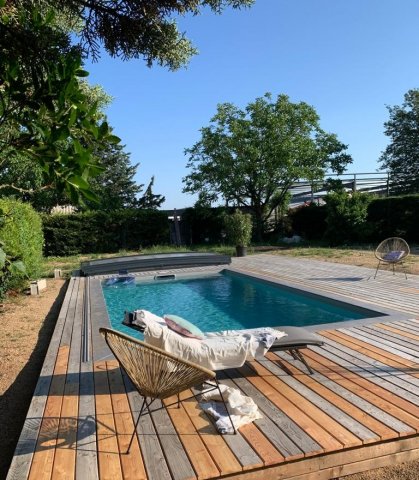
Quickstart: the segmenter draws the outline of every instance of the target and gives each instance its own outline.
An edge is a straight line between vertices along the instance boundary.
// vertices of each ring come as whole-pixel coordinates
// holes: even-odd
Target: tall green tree
[[[137,201],[137,207],[147,209],[156,209],[160,207],[165,200],[165,197],[159,194],[154,194],[153,189],[155,178],[153,175],[142,197]]]
[[[404,103],[400,106],[388,106],[389,115],[389,119],[384,125],[385,127],[384,134],[390,138],[390,142],[380,157],[380,161],[384,169],[388,169],[391,175],[391,188],[394,193],[419,193],[419,89],[412,89],[407,92],[404,97]]]
[[[143,184],[137,184],[134,178],[139,164],[132,165],[130,159],[130,154],[124,151],[125,146],[109,144],[107,145],[98,145],[95,152],[98,161],[103,170],[100,174],[91,180],[91,188],[99,200],[98,202],[87,202],[88,209],[108,211],[116,210],[127,207],[132,208],[136,206],[138,196],[143,188]]]
[[[73,28],[79,33],[82,46],[97,59],[102,45],[110,55],[126,59],[143,57],[148,67],[155,63],[175,71],[186,64],[191,56],[197,53],[196,49],[186,37],[179,31],[175,18],[181,16],[190,15],[197,15],[206,7],[216,13],[221,13],[225,7],[237,8],[250,6],[255,0],[122,0],[118,1],[110,0],[12,0],[6,2],[31,10],[35,7],[45,12],[50,8],[60,11],[60,23],[68,28]]]
[[[219,105],[216,114],[211,120],[210,126],[201,129],[201,139],[192,147],[186,150],[189,160],[187,166],[192,170],[184,179],[184,192],[198,193],[201,203],[211,203],[221,201],[239,206],[249,206],[255,218],[257,239],[261,239],[268,220],[274,209],[282,205],[287,197],[288,190],[297,179],[322,179],[326,171],[331,170],[341,174],[352,159],[345,151],[348,147],[340,142],[335,134],[327,133],[320,128],[318,116],[314,108],[304,102],[292,103],[286,95],[280,95],[274,100],[270,93],[252,102],[243,110],[229,103]]]
[[[96,102],[91,104],[88,94],[79,80],[89,74],[83,70],[80,51],[68,46],[66,39],[52,27],[52,17],[43,17],[35,12],[18,12],[18,18],[3,7],[0,22],[0,162],[4,170],[10,167],[9,162],[17,162],[22,159],[42,171],[43,188],[53,188],[60,192],[65,192],[75,204],[81,196],[94,200],[94,196],[89,188],[88,179],[101,171],[92,154],[95,143],[99,141],[118,142],[118,138],[112,135]],[[15,188],[15,184],[1,184],[2,188]],[[21,34],[16,40],[12,34],[18,30]],[[24,40],[28,43],[26,51],[20,43]]]

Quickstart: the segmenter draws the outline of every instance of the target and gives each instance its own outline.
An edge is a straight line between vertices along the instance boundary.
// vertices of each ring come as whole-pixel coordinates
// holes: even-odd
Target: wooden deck
[[[391,316],[380,322],[320,330],[326,345],[309,349],[305,355],[315,373],[309,376],[303,365],[285,353],[269,353],[264,360],[246,363],[242,368],[221,372],[220,378],[222,382],[240,389],[256,401],[263,415],[262,419],[241,428],[237,435],[218,435],[212,423],[199,407],[194,397],[184,401],[179,408],[162,409],[142,419],[130,455],[124,455],[141,400],[97,336],[97,328],[105,316],[103,303],[94,281],[72,277],[7,479],[159,479],[204,479],[219,478],[317,480],[332,478],[385,465],[419,458],[419,279],[381,272],[375,281],[369,278],[373,272],[368,269],[264,255],[234,260],[234,269],[344,297],[348,300],[363,300],[373,307],[391,308],[408,314],[403,317]]]

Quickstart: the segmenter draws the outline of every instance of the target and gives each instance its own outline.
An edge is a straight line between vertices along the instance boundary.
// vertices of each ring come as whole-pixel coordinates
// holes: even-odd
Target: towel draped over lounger
[[[135,310],[133,324],[145,326],[144,333],[145,342],[162,349],[172,354],[198,364],[211,370],[217,370],[240,367],[248,360],[252,360],[257,357],[264,356],[275,341],[285,336],[287,333],[268,327],[244,330],[232,330],[221,332],[214,332],[206,333],[203,340],[185,337],[169,329],[163,319],[145,310]]]

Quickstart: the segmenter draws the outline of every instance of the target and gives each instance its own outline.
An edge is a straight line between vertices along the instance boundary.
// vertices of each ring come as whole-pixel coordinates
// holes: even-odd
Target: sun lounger
[[[313,371],[304,357],[302,351],[310,346],[322,346],[324,342],[315,334],[302,327],[286,326],[276,329],[287,334],[275,340],[268,349],[258,348],[258,353],[269,351],[273,352],[278,351],[287,351],[293,358],[302,362],[312,375]],[[123,324],[144,334],[145,325],[140,322],[136,322],[134,312],[126,312]],[[216,336],[222,337],[226,332],[210,332],[206,334],[208,338]],[[243,334],[248,334],[252,332],[256,332],[261,329],[254,329],[252,330],[241,330],[235,331],[238,335]],[[232,368],[230,364],[224,368]]]
[[[281,326],[279,329],[288,335],[276,340],[270,348],[270,351],[288,351],[294,359],[301,361],[312,375],[313,371],[308,364],[301,351],[309,346],[322,346],[324,343],[319,336],[301,327],[289,326]]]

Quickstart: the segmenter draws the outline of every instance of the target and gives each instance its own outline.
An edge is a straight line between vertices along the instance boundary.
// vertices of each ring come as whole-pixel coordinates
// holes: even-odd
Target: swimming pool
[[[191,278],[181,278],[173,280],[138,280],[134,285],[110,286],[102,285],[104,296],[112,328],[131,334],[133,330],[122,325],[125,310],[146,309],[157,315],[176,314],[192,322],[204,331],[211,331],[285,325],[304,326],[368,318],[378,316],[382,314],[345,303],[322,297],[232,272],[225,270],[218,274]]]

